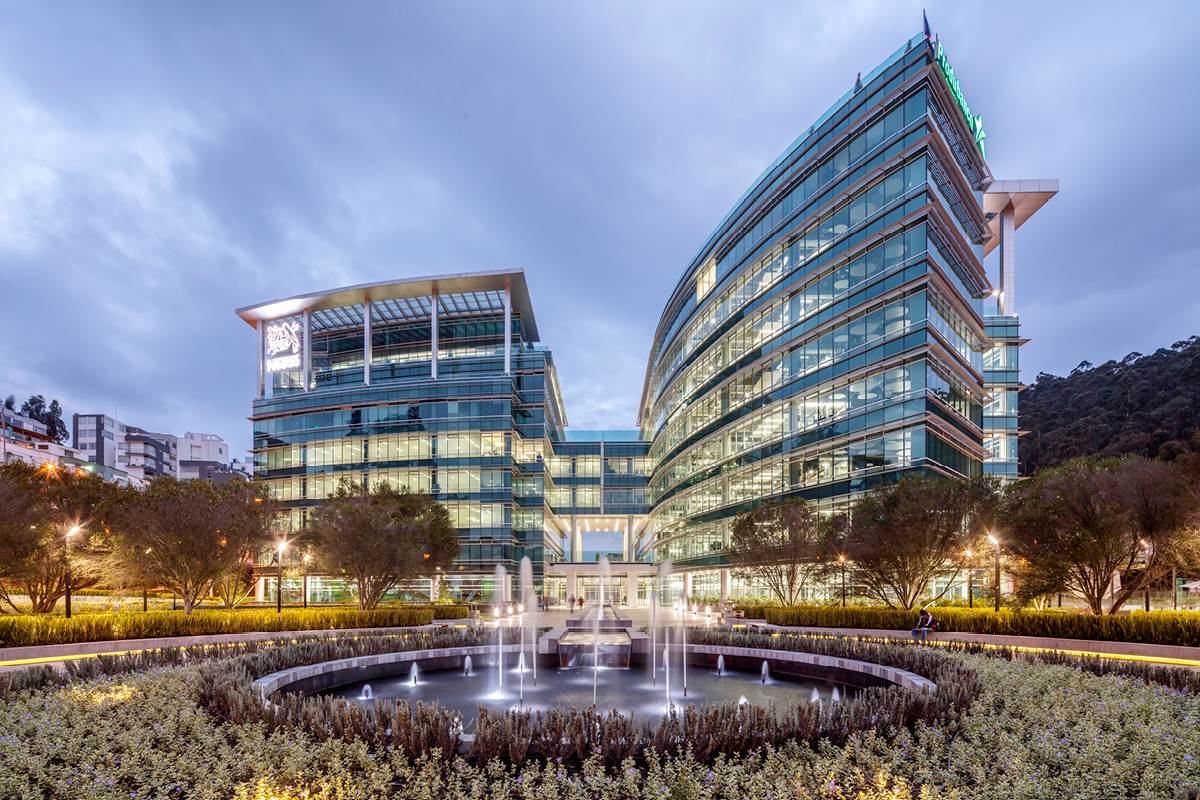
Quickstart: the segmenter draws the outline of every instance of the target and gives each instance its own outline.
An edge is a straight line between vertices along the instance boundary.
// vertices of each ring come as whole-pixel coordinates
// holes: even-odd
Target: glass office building
[[[1001,306],[986,317],[1000,295],[985,272],[984,257],[1000,234],[1010,233],[1057,188],[1057,182],[1040,182],[1041,201],[1030,202],[1021,186],[1009,186],[999,202],[987,202],[994,179],[985,160],[983,118],[971,114],[943,47],[923,34],[908,41],[856,84],[795,141],[741,197],[689,263],[667,303],[652,342],[638,420],[656,467],[650,481],[646,552],[692,572],[690,594],[729,594],[728,577],[720,574],[735,516],[771,499],[803,498],[827,512],[845,508],[866,490],[912,473],[969,478],[988,472],[1015,478],[1018,322],[1015,314]]]
[[[983,118],[972,114],[942,44],[922,34],[906,42],[818,118],[747,190],[696,253],[668,299],[650,348],[636,431],[569,432],[550,351],[541,345],[523,272],[511,271],[436,277],[352,287],[257,305],[237,312],[258,331],[259,385],[253,414],[255,474],[289,510],[285,525],[301,530],[308,512],[346,478],[368,485],[383,480],[433,494],[447,505],[460,530],[461,559],[442,581],[456,597],[487,596],[496,563],[513,572],[527,555],[548,595],[591,595],[589,564],[602,554],[629,565],[623,590],[630,602],[645,595],[645,562],[673,561],[687,594],[725,597],[758,591],[731,578],[725,553],[735,516],[768,500],[802,497],[827,512],[845,508],[865,491],[910,473],[969,478],[984,474],[1016,478],[1019,321],[1015,309],[1014,232],[1059,189],[1056,181],[996,181],[986,164]],[[983,259],[998,247],[1000,266],[991,280]],[[583,542],[590,534],[604,534],[598,546]]]

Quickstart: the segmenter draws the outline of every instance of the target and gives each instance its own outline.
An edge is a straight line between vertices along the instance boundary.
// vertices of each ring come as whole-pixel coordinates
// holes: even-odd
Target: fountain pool
[[[553,707],[582,709],[592,706],[594,690],[597,708],[645,718],[659,718],[667,709],[662,680],[656,686],[645,668],[626,669],[602,667],[595,675],[591,666],[564,670],[543,661],[537,685],[525,684],[523,701],[518,688],[518,671],[510,657],[502,688],[497,687],[495,664],[486,664],[467,676],[462,669],[421,669],[414,685],[409,674],[372,678],[373,699],[387,699],[440,704],[461,714],[466,732],[472,732],[479,705],[495,711],[523,709],[537,711]],[[814,697],[825,703],[833,702],[835,692],[844,697],[848,688],[834,683],[773,673],[765,684],[759,670],[736,670],[725,666],[723,674],[718,674],[715,665],[693,663],[689,669],[687,698],[679,688],[670,698],[678,711],[690,704],[698,705],[745,702],[765,706],[773,704],[779,706],[810,702]],[[373,702],[362,698],[363,680],[328,689],[322,693],[355,702]],[[672,662],[678,659],[678,653],[672,653]]]

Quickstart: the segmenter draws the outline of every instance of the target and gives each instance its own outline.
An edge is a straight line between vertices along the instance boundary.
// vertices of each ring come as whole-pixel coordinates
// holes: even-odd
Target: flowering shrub
[[[69,618],[51,615],[21,616],[0,616],[0,646],[44,645],[96,641],[237,633],[381,627],[405,627],[429,624],[433,619],[456,619],[465,617],[469,611],[465,606],[438,605],[434,606],[405,606],[362,611],[355,609],[285,609],[282,613],[258,609],[197,611],[190,615],[165,611],[80,614]]]
[[[1193,612],[1133,612],[1127,615],[1103,616],[1053,611],[1022,610],[1018,611],[952,608],[934,608],[941,631],[1131,642],[1169,645],[1200,646],[1200,617]],[[789,626],[901,630],[912,629],[918,615],[914,612],[879,607],[783,606],[762,608],[767,623]]]

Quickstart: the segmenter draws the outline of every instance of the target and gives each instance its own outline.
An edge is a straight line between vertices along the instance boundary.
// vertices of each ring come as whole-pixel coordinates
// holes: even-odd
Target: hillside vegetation
[[[1171,460],[1185,453],[1200,451],[1200,337],[1194,336],[1150,354],[1131,353],[1119,361],[1113,360],[1096,366],[1085,360],[1065,378],[1042,372],[1020,398],[1020,428],[1027,432],[1020,444],[1021,473],[1027,474],[1081,455],[1115,456],[1129,454]]]

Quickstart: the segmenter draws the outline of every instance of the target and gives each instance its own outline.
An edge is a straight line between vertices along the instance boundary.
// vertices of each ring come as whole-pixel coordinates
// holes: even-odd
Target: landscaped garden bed
[[[483,643],[487,636],[450,629],[397,636],[344,638],[285,645],[245,644],[222,650],[191,648],[72,664],[73,675],[59,676],[46,669],[0,683],[0,798],[216,798],[306,800],[341,798],[602,798],[875,799],[1122,797],[1169,798],[1200,780],[1200,679],[1190,672],[1060,657],[1019,658],[1009,651],[976,652],[970,645],[936,648],[806,637],[696,632],[695,641],[807,650],[893,663],[962,688],[939,712],[897,725],[855,725],[854,730],[745,747],[729,746],[714,731],[736,728],[740,719],[728,711],[698,711],[677,726],[675,742],[620,754],[627,725],[581,711],[574,719],[606,735],[577,750],[533,757],[511,746],[527,740],[520,714],[504,720],[518,731],[496,729],[477,754],[462,756],[449,747],[436,712],[393,708],[392,731],[379,727],[372,707],[340,715],[349,706],[324,699],[303,713],[271,713],[245,688],[253,677],[297,664],[386,651]],[[887,710],[882,698],[902,698],[908,690],[875,691],[875,711]]]
[[[383,607],[367,611],[352,609],[284,609],[281,614],[272,609],[199,610],[187,615],[180,612],[159,611],[79,614],[70,618],[54,615],[19,616],[0,616],[0,647],[60,644],[97,641],[238,633],[416,626],[428,624],[435,619],[463,619],[470,613],[465,605],[447,605]]]
[[[1096,615],[1047,610],[994,611],[989,609],[934,608],[940,631],[1142,643],[1183,646],[1200,646],[1200,616],[1192,612],[1152,611],[1113,615]],[[880,607],[856,606],[762,606],[762,616],[768,623],[784,626],[844,628],[887,630],[909,630],[914,626],[918,612]]]

